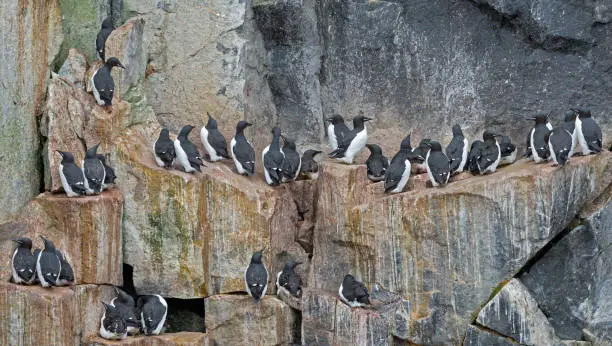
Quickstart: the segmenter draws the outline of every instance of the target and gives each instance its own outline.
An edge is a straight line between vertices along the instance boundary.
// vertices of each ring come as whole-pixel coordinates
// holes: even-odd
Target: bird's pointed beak
[[[248,126],[252,126],[254,124],[250,123],[247,122],[246,124],[247,128]]]
[[[535,121],[535,117],[524,117],[524,119],[528,120],[532,120]]]
[[[263,253],[265,249],[266,248],[263,248],[259,251]]]
[[[125,66],[122,64],[120,63],[116,66],[121,68],[124,69],[125,69]]]
[[[58,153],[63,157],[64,155],[62,151],[58,150],[55,151]]]
[[[364,117],[363,121],[365,122],[369,121],[374,120],[373,118],[365,117]]]
[[[304,263],[299,261],[297,263],[296,261],[296,266]]]
[[[314,152],[315,154],[313,155],[316,155],[321,153],[323,152],[319,150],[315,150]]]
[[[15,239],[12,241],[18,244],[22,245],[24,243],[19,239]]]

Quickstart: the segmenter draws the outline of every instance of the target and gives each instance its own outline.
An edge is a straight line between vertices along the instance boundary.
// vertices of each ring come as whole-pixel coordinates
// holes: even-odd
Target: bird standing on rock
[[[158,335],[161,333],[167,317],[168,307],[166,300],[161,295],[149,295],[145,296],[139,296],[137,303],[137,307],[141,313],[140,319],[144,335]]]
[[[230,148],[235,167],[236,173],[243,175],[252,176],[255,171],[255,151],[244,135],[244,129],[253,125],[245,121],[239,121],[236,127],[236,132],[230,143]]]
[[[103,183],[104,183],[106,175],[106,171],[104,165],[100,160],[97,155],[97,150],[100,144],[99,143],[88,150],[87,151],[84,159],[82,162],[82,169],[85,179],[84,181],[86,190],[88,195],[94,194],[98,194],[101,192]]]
[[[262,156],[265,179],[267,184],[273,186],[277,186],[281,183],[283,172],[282,172],[285,156],[280,146],[281,131],[279,127],[273,127],[272,132],[273,136],[271,144],[266,147],[262,152]]]
[[[207,112],[208,117],[208,121],[206,126],[202,127],[200,133],[200,137],[204,147],[209,156],[210,161],[215,162],[221,160],[225,158],[230,158],[228,154],[227,147],[227,143],[225,138],[221,132],[218,129],[217,121]]]
[[[117,287],[114,287],[117,296],[111,300],[110,305],[116,308],[118,312],[125,322],[126,324],[128,335],[133,335],[137,334],[140,330],[141,323],[139,319],[135,303],[133,297]]]
[[[281,136],[284,142],[283,146],[282,151],[285,157],[283,163],[282,172],[283,176],[282,178],[282,182],[287,182],[292,181],[296,179],[301,168],[301,159],[299,154],[296,149],[296,146],[294,141],[282,135]]]
[[[300,176],[301,176],[307,179],[317,179],[318,175],[319,166],[318,168],[318,162],[314,160],[314,157],[323,152],[318,150],[309,149],[304,152],[302,156],[301,161]]]
[[[577,115],[576,112],[572,111],[568,111],[566,114],[565,119],[563,126],[564,129],[571,133],[572,137],[572,143],[571,147],[570,152],[568,155],[568,159],[574,155],[577,142],[578,142],[577,136],[576,123],[576,119]]]
[[[484,143],[484,147],[482,148],[480,157],[477,160],[478,169],[481,175],[483,174],[495,172],[501,160],[501,152],[499,144],[496,139],[499,135],[486,130],[483,134]]]
[[[436,141],[430,141],[429,146],[430,148],[426,155],[425,162],[427,170],[428,176],[433,186],[436,187],[447,184],[450,176],[450,166],[448,157],[442,152],[442,148],[440,143]]]
[[[263,248],[262,250],[255,252],[252,256],[250,263],[245,271],[245,284],[247,292],[256,302],[259,302],[266,294],[268,283],[268,272],[262,260],[262,256]]]
[[[112,105],[112,101],[114,93],[114,81],[111,72],[113,67],[125,68],[116,57],[111,57],[106,61],[104,65],[93,74],[91,79],[94,96],[99,106],[107,107]]]
[[[332,150],[338,149],[338,144],[342,142],[344,138],[345,134],[347,134],[350,130],[346,125],[342,116],[337,114],[332,117],[325,120],[330,123],[327,127],[328,140]]]
[[[285,265],[282,271],[278,272],[276,281],[277,293],[282,290],[291,295],[298,297],[301,295],[301,290],[302,282],[301,278],[294,270],[296,266],[302,263],[297,261],[289,260]]]
[[[370,155],[366,161],[367,173],[368,178],[373,182],[377,182],[381,181],[385,179],[386,171],[389,166],[389,161],[387,157],[383,155],[382,150],[379,145],[373,144],[366,144],[366,146],[370,151]]]
[[[416,148],[412,149],[412,153],[416,155],[411,161],[412,165],[412,173],[419,174],[426,173],[427,168],[425,163],[425,159],[426,155],[429,150],[429,144],[432,140],[428,138],[423,138],[420,142]]]
[[[57,281],[61,273],[61,262],[54,245],[52,241],[49,240],[41,235],[40,236],[44,243],[44,249],[38,254],[36,265],[37,277],[43,288],[44,287],[49,287],[57,284]]]
[[[36,263],[37,261],[31,251],[32,247],[32,239],[25,237],[13,240],[17,245],[14,251],[11,262],[12,282],[19,284],[33,284],[36,278]]]
[[[342,283],[340,286],[338,293],[342,301],[351,307],[361,307],[366,305],[370,305],[369,294],[367,289],[365,285],[354,278],[351,274],[347,274],[344,278]]]
[[[510,137],[506,136],[503,136],[501,142],[499,143],[501,154],[501,160],[499,165],[505,165],[512,164],[516,160],[517,148],[511,141]]]
[[[125,322],[116,308],[102,301],[104,307],[104,311],[100,320],[100,324],[99,333],[102,338],[109,340],[121,340],[127,338],[127,327]]]
[[[486,147],[484,142],[480,140],[476,140],[472,142],[468,156],[467,169],[473,174],[481,174],[478,166],[478,161],[482,155],[485,148]]]
[[[591,153],[598,153],[602,151],[602,130],[592,117],[591,111],[576,109],[571,109],[578,114],[577,115],[575,123],[577,138],[583,155],[587,155]]]
[[[96,51],[98,59],[105,61],[105,44],[107,39],[110,34],[114,29],[112,17],[108,17],[101,23],[101,28],[97,35],[96,42]]]
[[[338,143],[338,148],[330,153],[328,157],[340,160],[348,164],[352,164],[354,158],[365,146],[368,140],[367,129],[365,126],[365,122],[369,121],[374,119],[359,115],[353,119],[354,128],[343,136],[342,141]]]
[[[190,173],[196,171],[201,172],[200,166],[205,166],[202,160],[199,152],[195,145],[187,138],[189,134],[194,127],[190,125],[185,125],[181,130],[177,138],[174,142],[174,149],[178,160],[184,168],[185,172]]]
[[[545,136],[545,141],[547,142],[550,153],[550,157],[554,164],[552,165],[558,166],[556,165],[564,166],[568,159],[572,149],[573,141],[573,137],[571,132],[567,130],[565,126],[556,128],[549,132]]]
[[[460,125],[456,124],[452,128],[453,137],[450,143],[446,148],[446,155],[450,161],[450,166],[451,174],[457,174],[463,171],[467,162],[469,147],[468,140],[464,136]]]
[[[385,174],[385,193],[401,193],[408,182],[411,172],[411,160],[424,160],[423,157],[413,152],[410,142],[410,134],[404,138],[401,143],[399,152],[393,157]]]
[[[68,197],[72,197],[85,195],[87,192],[85,185],[85,178],[82,169],[77,166],[71,153],[57,150],[57,151],[62,157],[59,167],[59,172],[62,185]]]
[[[527,119],[535,121],[535,126],[531,129],[529,137],[529,147],[531,151],[531,155],[536,163],[539,163],[549,159],[549,150],[548,145],[545,139],[548,135],[552,129],[551,125],[549,128],[548,116],[545,114],[540,114],[535,117],[528,117]]]
[[[56,249],[56,252],[61,264],[61,269],[59,277],[56,284],[58,286],[65,286],[77,284],[76,283],[73,270],[71,266],[60,251]]]
[[[104,167],[105,171],[105,178],[102,186],[102,190],[105,190],[109,188],[111,184],[115,184],[116,177],[114,169],[108,165],[107,165],[105,156],[101,154],[97,154],[98,159],[101,161]]]
[[[159,137],[154,144],[153,149],[155,160],[158,166],[167,168],[171,168],[176,155],[174,143],[169,137],[169,130],[165,128],[160,131]]]

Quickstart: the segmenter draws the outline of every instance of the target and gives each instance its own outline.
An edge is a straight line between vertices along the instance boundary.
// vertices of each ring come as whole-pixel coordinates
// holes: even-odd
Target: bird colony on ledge
[[[353,120],[353,130],[347,127],[341,114],[328,118],[327,135],[332,150],[328,157],[351,165],[356,155],[366,146],[371,153],[366,162],[368,178],[374,182],[384,181],[384,193],[402,193],[412,173],[427,173],[433,187],[447,185],[451,176],[466,171],[479,175],[494,173],[499,166],[513,163],[516,159],[517,148],[508,137],[488,130],[483,133],[483,140],[474,140],[470,146],[459,125],[452,126],[453,139],[443,152],[440,142],[424,138],[417,147],[412,148],[409,133],[401,142],[399,150],[389,161],[378,144],[369,144],[365,123],[374,119],[359,114]],[[585,155],[602,152],[602,132],[588,110],[571,109],[560,126],[553,128],[549,121],[549,115],[541,114],[529,119],[536,122],[527,137],[525,156],[533,159],[537,163],[552,161],[554,165],[563,166],[576,152]],[[169,306],[161,295],[147,295],[134,297],[116,287],[117,296],[109,303],[101,302],[104,306],[99,332],[105,339],[122,339],[142,332],[148,336],[162,333]],[[28,238],[15,239],[17,246],[12,255],[12,283],[28,285],[38,283],[44,287],[76,285],[72,268],[67,260],[51,241],[41,236],[45,248],[32,251],[32,240]],[[293,140],[282,135],[280,127],[273,127],[272,140],[261,155],[266,183],[274,187],[297,179],[316,179],[318,172],[316,157],[321,151],[310,149],[300,155]],[[114,170],[106,164],[104,155],[96,154],[99,144],[88,149],[79,169],[72,153],[58,151],[62,158],[59,169],[62,185],[68,197],[98,194],[116,181]],[[251,123],[239,121],[228,149],[227,140],[218,129],[217,121],[208,113],[208,122],[200,131],[200,138],[211,162],[227,159],[233,159],[235,173],[252,177],[255,172],[256,153],[244,133]],[[168,129],[162,129],[152,148],[156,164],[169,170],[176,159],[185,172],[201,172],[204,161],[198,149],[187,137],[194,127],[188,125],[183,127],[173,142],[170,138]],[[112,107],[114,83],[111,73],[113,67],[125,68],[116,57],[105,60],[105,42],[113,28],[111,19],[107,18],[102,24],[96,43],[98,57],[106,63],[92,75],[93,94],[99,106],[107,108]],[[245,270],[245,287],[248,294],[258,303],[266,294],[269,276],[262,259],[262,250],[253,254],[250,263]],[[368,288],[348,273],[339,288],[338,295],[343,302],[352,307],[370,305]],[[302,280],[294,270],[301,262],[289,261],[276,276],[277,293],[285,292],[295,297],[301,296]]]

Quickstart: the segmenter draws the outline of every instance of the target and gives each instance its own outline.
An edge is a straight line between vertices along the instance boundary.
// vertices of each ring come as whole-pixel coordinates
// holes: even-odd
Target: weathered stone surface
[[[60,76],[73,83],[77,87],[85,89],[86,81],[87,68],[88,68],[87,58],[79,51],[77,49],[71,48],[66,59],[58,72]]]
[[[0,234],[0,246],[2,253],[11,254],[15,244],[11,240],[25,235],[32,239],[35,248],[42,248],[42,241],[38,235],[44,235],[54,242],[55,246],[62,251],[72,265],[77,283],[113,284],[122,285],[122,266],[123,260],[121,243],[122,239],[121,223],[122,219],[122,197],[120,191],[116,189],[111,189],[97,196],[74,198],[69,198],[64,195],[41,194],[25,207],[20,223],[11,223],[3,225]],[[6,278],[10,278],[10,256],[1,256],[0,261],[1,276]]]
[[[41,113],[45,94],[45,82],[49,75],[50,67],[62,41],[60,8],[59,1],[26,1],[9,0],[0,2],[0,12],[2,16],[0,23],[0,39],[2,43],[3,56],[0,68],[0,102],[2,106],[0,124],[3,134],[0,138],[0,150],[2,154],[0,170],[4,183],[0,185],[0,223],[16,215],[19,211],[31,198],[39,193],[42,170],[40,163],[40,142],[37,129],[37,116]]]
[[[110,0],[91,0],[87,1],[75,0],[59,0],[62,16],[62,26],[64,38],[58,58],[61,62],[68,55],[71,48],[76,48],[83,52],[89,61],[94,61],[97,59],[95,41],[103,20],[110,14]]]
[[[474,315],[499,284],[513,275],[543,246],[568,225],[583,205],[598,196],[612,181],[612,155],[606,152],[596,156],[577,158],[561,169],[521,161],[488,176],[470,178],[454,182],[441,189],[415,187],[415,190],[392,196],[383,195],[381,184],[368,184],[362,167],[324,163],[318,181],[317,222],[314,234],[314,250],[308,284],[312,288],[335,292],[347,271],[360,276],[369,287],[377,281],[410,301],[412,310],[409,329],[411,342],[427,344],[459,342]]]
[[[467,330],[465,338],[462,345],[465,346],[489,346],[493,345],[498,346],[508,346],[517,345],[517,343],[510,339],[499,336],[483,330],[477,327],[473,326],[469,326]]]
[[[237,175],[224,163],[208,163],[202,174],[189,174],[176,170],[166,170],[155,165],[150,149],[159,129],[148,129],[140,133],[131,132],[119,141],[116,170],[122,181],[120,185],[125,201],[124,238],[125,262],[134,267],[134,282],[140,293],[154,293],[177,298],[205,297],[213,294],[244,291],[244,271],[250,260],[252,253],[264,248],[264,260],[271,274],[280,271],[286,259],[291,258],[307,262],[307,255],[301,246],[296,242],[297,228],[295,224],[297,217],[296,207],[286,186],[275,189],[267,186],[260,175],[250,178]],[[275,292],[271,276],[269,293]]]
[[[265,296],[259,303],[255,303],[252,298],[246,295],[216,295],[205,299],[205,321],[207,332],[216,345],[290,345],[296,343],[294,332],[299,327],[296,312],[284,303],[273,296]]]
[[[155,336],[142,336],[129,337],[126,339],[119,341],[112,341],[106,340],[98,336],[89,338],[85,341],[85,345],[90,346],[109,346],[113,345],[130,346],[205,346],[212,345],[207,334],[191,332],[181,332],[177,333],[163,334]]]
[[[539,309],[538,304],[523,284],[517,279],[511,279],[500,291],[479,313],[476,322],[501,334],[510,337],[514,340],[522,344],[531,345],[555,345],[559,340],[555,335],[553,327],[549,323],[543,312]]]
[[[54,288],[46,289],[39,286],[23,286],[4,282],[0,282],[0,312],[3,317],[0,327],[0,344],[5,345],[25,346],[30,345],[80,345],[83,336],[97,332],[102,311],[101,299],[108,301],[113,295],[113,290],[111,286],[80,285],[75,288]]]

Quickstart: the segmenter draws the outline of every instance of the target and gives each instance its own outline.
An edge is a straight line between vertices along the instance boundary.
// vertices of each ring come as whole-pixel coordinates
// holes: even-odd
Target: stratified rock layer
[[[163,334],[156,336],[141,336],[129,337],[126,339],[119,341],[109,341],[97,336],[88,338],[83,345],[92,346],[109,346],[113,345],[130,346],[205,346],[212,345],[209,340],[208,335],[203,333],[187,332],[183,332],[179,333]]]

